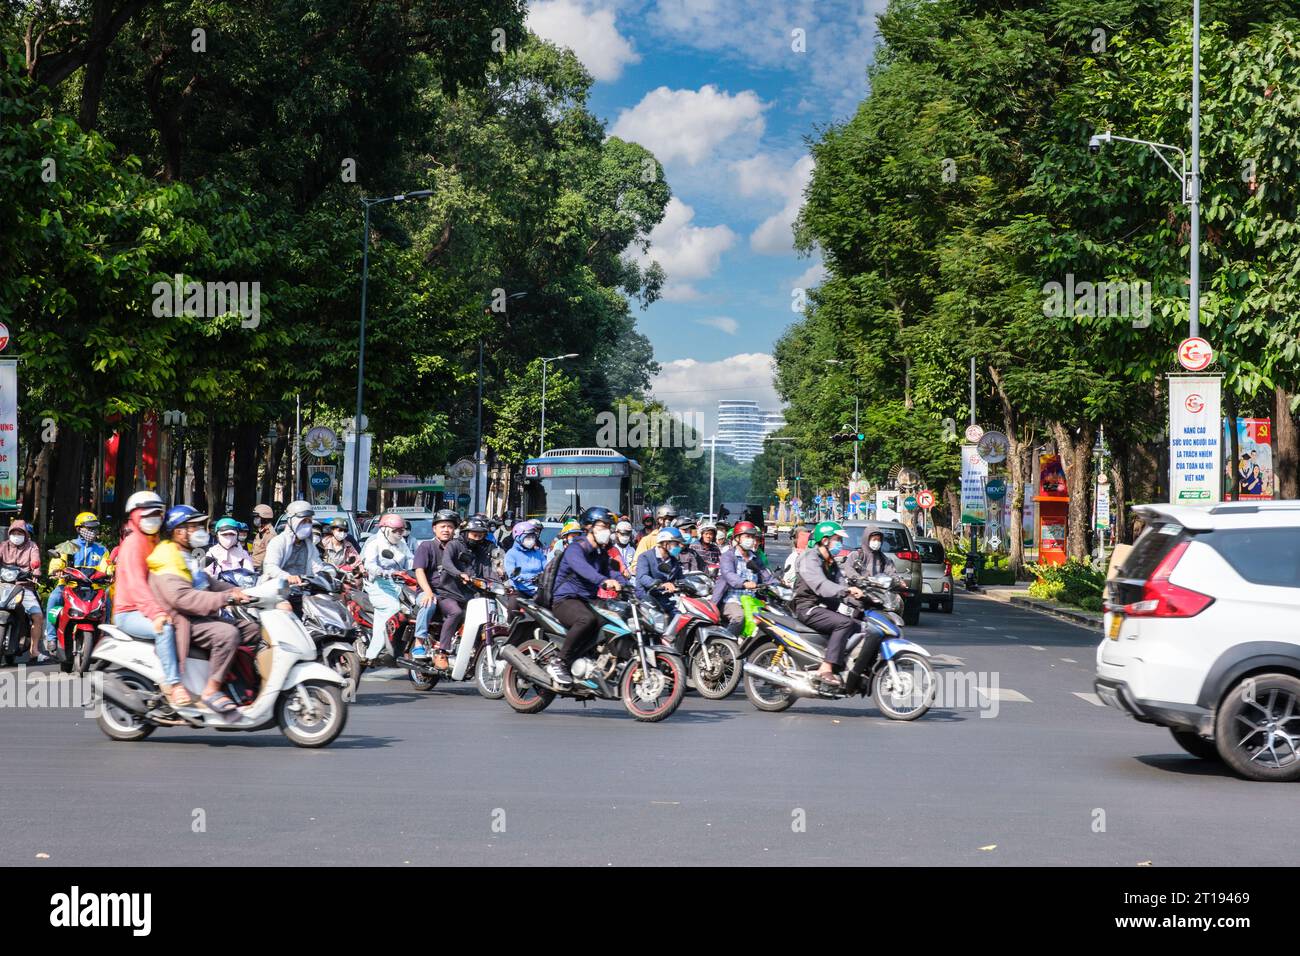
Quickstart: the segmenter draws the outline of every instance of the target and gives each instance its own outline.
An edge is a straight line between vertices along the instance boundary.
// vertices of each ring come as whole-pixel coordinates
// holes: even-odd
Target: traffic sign
[[[1214,362],[1214,352],[1208,341],[1199,337],[1190,337],[1181,341],[1177,352],[1178,360],[1184,369],[1191,372],[1201,372]]]
[[[1003,499],[1006,495],[1007,491],[1007,485],[1005,480],[1000,478],[989,479],[985,487],[986,494],[989,499],[994,501]]]
[[[984,434],[982,427],[976,424],[972,424],[965,429],[965,437],[968,443],[977,443]]]
[[[3,351],[9,343],[10,339],[9,331],[7,327],[4,323],[0,323],[0,351]]]
[[[904,505],[907,510],[914,511],[919,507],[918,498],[913,495],[908,495],[904,500]]]
[[[977,451],[984,461],[994,464],[1002,462],[1006,459],[1009,443],[1006,435],[999,431],[989,431],[984,433],[977,443]]]
[[[929,509],[933,507],[935,500],[933,492],[927,489],[923,489],[916,497],[920,507],[924,509]]]

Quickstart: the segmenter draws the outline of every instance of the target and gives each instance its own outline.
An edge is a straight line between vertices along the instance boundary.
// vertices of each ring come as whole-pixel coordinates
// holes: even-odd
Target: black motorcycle
[[[28,650],[31,640],[30,632],[31,626],[30,619],[23,607],[23,591],[35,588],[35,579],[31,569],[9,564],[0,564],[0,662],[5,666],[14,666],[17,657]]]

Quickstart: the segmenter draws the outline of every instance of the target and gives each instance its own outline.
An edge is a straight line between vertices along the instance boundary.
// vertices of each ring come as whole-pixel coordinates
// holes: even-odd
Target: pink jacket
[[[136,526],[119,547],[117,557],[113,609],[115,613],[131,611],[138,611],[151,620],[167,613],[150,589],[147,559],[157,542],[157,537],[145,534]]]
[[[30,539],[20,546],[16,547],[5,538],[0,545],[0,563],[10,564],[35,571],[39,571],[41,564],[41,554],[38,546]]]

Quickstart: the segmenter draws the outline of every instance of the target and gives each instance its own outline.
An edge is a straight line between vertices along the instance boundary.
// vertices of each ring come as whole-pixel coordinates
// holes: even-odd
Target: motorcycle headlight
[[[0,581],[7,583],[12,583],[16,581],[18,576],[18,571],[13,568],[5,568],[0,573]]]

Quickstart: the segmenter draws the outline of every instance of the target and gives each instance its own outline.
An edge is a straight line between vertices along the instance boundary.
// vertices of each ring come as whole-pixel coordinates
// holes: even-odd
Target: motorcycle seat
[[[809,638],[813,642],[823,646],[827,641],[829,636],[800,621],[795,616],[774,611],[770,608],[764,613],[780,626],[796,633],[803,637]]]

